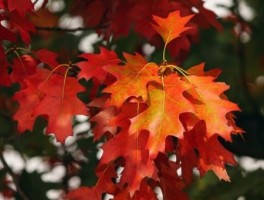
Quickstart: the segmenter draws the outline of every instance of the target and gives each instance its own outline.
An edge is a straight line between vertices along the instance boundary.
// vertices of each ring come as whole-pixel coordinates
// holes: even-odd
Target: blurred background
[[[198,28],[189,32],[184,36],[184,40],[176,41],[173,47],[169,47],[168,57],[170,62],[174,62],[186,69],[202,62],[206,62],[206,70],[219,68],[223,71],[218,80],[225,82],[230,85],[230,89],[226,94],[231,101],[238,103],[243,112],[235,113],[237,125],[246,132],[241,136],[233,136],[233,143],[228,143],[221,139],[222,144],[236,155],[238,166],[227,166],[228,172],[231,178],[231,183],[222,182],[212,173],[208,173],[201,179],[197,179],[187,191],[193,200],[260,200],[264,199],[264,90],[264,5],[262,0],[206,0],[203,5],[196,3],[201,1],[189,0],[193,5],[185,5],[187,12],[196,13],[198,17],[193,22]],[[16,122],[12,121],[12,116],[16,109],[16,105],[10,98],[17,89],[16,85],[10,88],[0,87],[0,199],[22,199],[15,185],[19,185],[22,190],[29,195],[29,199],[47,200],[45,199],[56,200],[69,191],[82,185],[89,186],[93,185],[97,178],[93,172],[102,152],[100,148],[101,142],[93,142],[91,124],[88,118],[83,116],[76,116],[73,136],[68,138],[64,145],[57,143],[52,135],[46,136],[42,134],[46,123],[41,117],[36,122],[33,131],[18,135],[15,130]],[[58,52],[60,62],[70,61],[74,62],[78,61],[77,56],[83,52],[98,52],[101,45],[114,49],[121,57],[121,52],[137,52],[142,53],[151,61],[161,63],[162,47],[158,38],[147,36],[145,31],[139,32],[140,25],[136,24],[131,28],[129,24],[121,30],[111,24],[102,23],[91,18],[89,14],[103,16],[103,12],[98,1],[91,1],[49,0],[46,8],[42,8],[43,0],[35,2],[36,15],[30,15],[29,20],[37,27],[37,31],[32,37],[30,48],[33,51],[41,48],[45,48]],[[122,19],[122,14],[112,19],[120,24],[125,23],[127,16]],[[212,10],[216,15],[216,21],[210,21],[212,15],[208,13],[206,9]],[[93,84],[88,81],[83,83],[90,91]],[[175,7],[184,3],[175,0]],[[17,183],[12,183],[15,176]],[[80,7],[86,8],[80,12]],[[200,6],[206,7],[204,11]],[[90,99],[84,99],[87,103]]]

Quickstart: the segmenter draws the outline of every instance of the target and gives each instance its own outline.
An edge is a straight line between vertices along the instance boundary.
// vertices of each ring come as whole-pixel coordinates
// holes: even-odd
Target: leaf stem
[[[17,50],[13,51],[18,58],[22,66],[23,70],[27,73],[26,67],[25,66],[22,60],[21,59],[21,58],[17,51],[15,51]]]
[[[15,49],[27,52],[28,54],[32,54],[33,53],[29,50],[21,47],[18,47]]]
[[[71,68],[72,67],[68,67],[64,75],[63,83],[62,92],[61,100],[60,113],[61,113],[63,106],[64,99],[65,93],[65,89],[67,76],[68,72]]]
[[[171,30],[170,30],[167,38],[164,46],[163,53],[163,61],[166,61],[166,49],[170,39],[171,34]]]
[[[190,84],[193,84],[189,78],[188,75],[189,75],[188,72],[181,68],[177,66],[173,65],[167,65],[167,67],[170,67],[176,70],[181,74],[183,75]],[[194,89],[203,102],[204,103],[206,104],[206,101],[205,100],[199,91],[194,87]]]
[[[163,49],[163,61],[166,61],[166,53],[167,43],[168,45],[167,40],[166,42]]]
[[[72,67],[68,64],[61,64],[57,66],[50,72],[50,73],[46,80],[47,81],[48,81],[53,73],[60,68],[63,67],[71,68]]]

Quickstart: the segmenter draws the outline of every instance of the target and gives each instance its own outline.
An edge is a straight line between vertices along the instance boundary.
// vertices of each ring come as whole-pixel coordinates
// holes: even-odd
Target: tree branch
[[[19,194],[23,200],[29,200],[29,199],[26,195],[22,189],[19,184],[19,180],[18,180],[17,176],[8,165],[1,151],[0,155],[0,159],[4,167],[7,171],[10,176],[11,176],[16,187],[16,189]]]
[[[94,27],[85,27],[69,28],[53,27],[46,27],[36,26],[35,28],[39,31],[47,31],[62,32],[72,32],[83,31],[94,30],[99,28],[103,28],[103,26],[101,27],[98,26]]]

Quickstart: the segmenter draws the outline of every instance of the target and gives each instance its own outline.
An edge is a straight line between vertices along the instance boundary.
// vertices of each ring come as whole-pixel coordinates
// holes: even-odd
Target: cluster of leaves
[[[104,194],[112,194],[115,199],[157,199],[156,188],[161,188],[164,199],[188,199],[187,195],[182,191],[192,183],[193,170],[197,168],[202,176],[211,169],[219,178],[228,181],[229,177],[225,169],[225,164],[235,164],[234,156],[219,143],[219,136],[231,142],[231,134],[237,134],[242,132],[234,123],[232,111],[239,111],[238,106],[228,100],[224,93],[230,87],[224,83],[214,81],[220,75],[220,70],[204,71],[204,63],[195,66],[185,70],[176,65],[166,61],[166,52],[167,48],[172,57],[178,58],[177,64],[182,59],[197,36],[197,30],[194,26],[203,27],[214,26],[221,30],[220,24],[215,19],[215,15],[203,7],[203,2],[199,0],[179,1],[171,1],[161,0],[154,3],[150,1],[128,1],[124,5],[123,1],[107,2],[98,0],[96,1],[79,1],[72,6],[70,12],[82,16],[87,27],[93,28],[107,40],[113,35],[114,39],[128,34],[132,27],[134,31],[148,40],[151,44],[160,45],[160,35],[165,43],[162,54],[162,64],[149,62],[139,53],[131,54],[125,53],[120,57],[112,50],[102,47],[99,54],[84,53],[78,56],[82,61],[64,63],[60,64],[57,54],[46,49],[30,50],[16,46],[6,49],[4,44],[0,50],[0,86],[8,87],[14,84],[19,84],[19,90],[13,95],[12,100],[18,102],[18,108],[13,117],[17,124],[17,129],[21,134],[27,130],[32,131],[37,118],[41,117],[47,121],[46,134],[53,133],[59,142],[64,143],[67,137],[72,135],[73,120],[75,115],[82,115],[89,116],[91,122],[95,124],[93,129],[94,141],[103,141],[103,154],[96,168],[96,175],[98,179],[95,185],[90,187],[82,187],[67,194],[64,198],[71,199],[101,199]],[[35,32],[35,25],[27,19],[26,14],[34,14],[33,5],[30,0],[21,0],[19,4],[12,0],[1,0],[0,8],[4,11],[0,19],[7,22],[7,27],[0,25],[0,39],[9,45],[17,42],[30,43],[30,32]],[[88,102],[83,101],[80,97],[80,93],[87,94],[87,88],[82,85],[81,81],[92,81],[94,87],[89,91]],[[43,2],[42,8],[46,5],[47,1]],[[122,169],[121,175],[117,169]],[[87,16],[88,10],[92,15]],[[143,15],[135,14],[139,12]]]
[[[103,92],[112,95],[102,95],[100,99],[102,110],[90,120],[96,122],[97,126],[94,130],[95,139],[99,139],[105,133],[112,135],[102,147],[104,153],[99,163],[97,175],[99,179],[96,185],[91,188],[83,188],[73,191],[68,197],[72,199],[79,198],[79,194],[85,194],[99,200],[101,195],[106,192],[114,195],[116,199],[125,199],[129,198],[136,199],[155,199],[154,187],[160,186],[165,199],[171,199],[177,197],[181,199],[187,199],[186,194],[179,192],[191,182],[193,168],[197,167],[201,175],[212,169],[220,179],[230,180],[224,168],[225,163],[235,164],[232,154],[223,148],[217,139],[218,135],[230,141],[230,134],[242,132],[235,125],[232,119],[231,111],[239,111],[237,105],[228,101],[223,92],[227,90],[228,86],[222,83],[214,82],[219,73],[218,69],[204,73],[204,64],[193,67],[186,71],[177,66],[164,63],[160,66],[154,63],[149,63],[139,54],[134,55],[124,54],[126,61],[120,64],[118,58],[112,53],[102,49],[102,53],[106,59],[101,64],[100,69],[86,71],[86,66],[90,66],[93,61],[94,55],[87,55],[88,60],[77,64],[81,70],[80,74],[86,77],[94,76],[104,82],[108,72],[115,77],[116,81],[104,88]],[[181,32],[185,31],[185,26],[191,16],[181,17],[177,11],[169,14],[167,18],[154,17],[155,23],[154,27],[164,40],[166,46],[172,40],[180,36]],[[123,168],[120,180],[113,182],[117,177],[115,169],[119,167]],[[176,162],[169,161],[169,154],[177,156]],[[176,173],[177,169],[182,169],[182,176]],[[117,133],[115,127],[121,128]],[[217,126],[222,121],[222,127]],[[94,100],[91,105],[95,105]],[[95,99],[96,103],[100,100]]]

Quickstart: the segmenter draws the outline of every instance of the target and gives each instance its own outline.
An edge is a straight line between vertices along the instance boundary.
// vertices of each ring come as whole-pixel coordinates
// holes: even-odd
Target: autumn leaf
[[[68,194],[66,195],[66,199],[69,200],[101,200],[104,193],[113,194],[117,189],[117,188],[114,183],[113,179],[117,178],[116,169],[115,171],[116,165],[112,162],[111,162],[106,165],[100,166],[100,168],[98,168],[96,173],[98,177],[98,179],[94,187],[81,187],[77,189],[73,190]]]
[[[106,164],[121,157],[125,159],[125,164],[124,169],[121,176],[120,181],[118,184],[121,188],[127,187],[129,196],[131,197],[134,195],[135,191],[139,189],[141,181],[146,177],[152,177],[156,178],[155,169],[152,161],[149,159],[148,150],[144,148],[148,139],[148,134],[145,132],[130,134],[125,130],[124,130],[118,134],[102,146],[103,151],[105,152],[102,157],[100,161],[99,165]]]
[[[168,160],[167,156],[165,154],[159,153],[156,159],[155,158],[155,163],[158,169],[158,175],[160,180],[159,183],[161,189],[163,194],[163,198],[167,200],[172,200],[177,199],[184,200],[188,200],[187,194],[182,191],[187,187],[187,185],[177,173],[181,166],[177,163]]]
[[[190,20],[193,16],[194,15],[190,15],[183,17],[180,16],[180,11],[176,11],[169,13],[169,14],[166,18],[162,18],[157,16],[153,16],[154,21],[158,24],[152,24],[154,28],[162,37],[165,43],[166,44],[167,44],[174,39],[180,36],[181,34],[182,33],[187,30],[191,28],[190,27],[186,27],[186,25]]]
[[[156,178],[154,166],[148,155],[148,151],[145,147],[149,136],[148,132],[144,131],[140,133],[129,134],[127,130],[130,123],[129,119],[135,116],[139,113],[146,109],[146,106],[137,102],[132,102],[124,104],[123,103],[120,113],[108,121],[110,125],[120,127],[121,131],[102,146],[104,152],[99,164],[99,165],[104,165],[121,157],[125,159],[124,169],[121,176],[120,180],[119,187],[123,189],[127,192],[127,196],[132,197],[137,190],[138,192],[142,180],[146,177],[151,177]],[[128,187],[126,189],[123,187]]]
[[[32,57],[28,55],[24,55],[22,56],[21,56],[14,58],[12,62],[13,62],[11,66],[12,66],[12,71],[10,75],[10,80],[11,78],[12,83],[19,83],[21,88],[25,88],[24,79],[27,77],[36,73],[37,65],[38,64],[36,60]]]
[[[188,69],[187,71],[189,75],[202,76],[211,76],[216,78],[221,74],[221,70],[216,68],[217,69],[213,69],[209,71],[205,71],[204,69],[205,67],[205,63],[201,63],[199,64],[194,66]]]
[[[210,136],[217,134],[230,141],[231,141],[231,134],[234,130],[234,127],[231,125],[229,125],[229,121],[227,118],[227,114],[233,111],[241,111],[236,104],[231,102],[221,97],[221,95],[230,88],[224,83],[218,82],[214,82],[215,77],[207,76],[201,76],[203,77],[195,76],[188,76],[188,79],[194,87],[196,89],[191,89],[185,93],[192,96],[193,98],[189,100],[193,103],[195,110],[195,115],[200,119],[206,122],[207,131]],[[195,99],[201,102],[195,101]],[[220,122],[221,126],[218,126]]]
[[[14,11],[10,13],[9,18],[9,22],[11,27],[14,31],[19,33],[23,41],[27,44],[30,42],[31,36],[30,38],[30,33],[34,33],[36,29],[35,30],[35,26],[26,19],[20,16],[18,12],[16,11]]]
[[[65,139],[72,134],[72,121],[74,115],[88,115],[87,109],[85,105],[77,96],[78,93],[83,91],[86,89],[78,83],[77,79],[70,77],[64,77],[58,74],[52,74],[51,77],[39,85],[39,89],[47,95],[43,99],[35,109],[34,115],[40,115],[48,117],[48,124],[46,132],[55,134],[56,138],[59,142],[65,142]]]
[[[106,106],[115,106],[119,109],[123,103],[130,97],[140,97],[144,101],[146,101],[148,96],[147,91],[147,84],[152,81],[161,81],[157,75],[158,66],[154,63],[148,63],[142,56],[138,54],[134,55],[124,54],[126,60],[126,64],[122,66],[123,65],[110,65],[104,69],[111,74],[116,77],[117,81],[103,90],[103,92],[112,94],[110,98],[106,103]]]
[[[6,28],[2,26],[1,22],[0,24],[0,40],[8,40],[14,42],[16,42],[16,39],[15,34]],[[5,18],[1,16],[0,17],[0,22],[4,20]]]
[[[58,66],[59,64],[57,60],[58,58],[58,54],[54,52],[50,51],[46,49],[41,49],[35,52],[35,53],[38,58],[41,62],[46,64],[52,69]]]
[[[220,143],[216,134],[209,137],[206,129],[206,125],[205,121],[200,121],[195,125],[193,129],[189,131],[184,134],[184,138],[180,141],[181,147],[182,147],[180,151],[182,156],[187,155],[192,156],[189,159],[191,163],[194,160],[192,154],[198,156],[198,160],[197,166],[202,176],[209,170],[213,170],[216,175],[221,179],[229,181],[229,177],[225,169],[225,164],[229,163],[235,166],[236,162],[234,159],[233,154],[224,148]]]
[[[35,115],[34,116],[34,111],[43,97],[44,93],[40,90],[38,89],[38,85],[44,81],[49,74],[49,71],[47,70],[42,69],[38,69],[34,75],[29,76],[25,78],[23,83],[25,88],[15,93],[14,97],[13,95],[13,100],[18,102],[19,105],[17,110],[13,117],[13,119],[17,121],[18,123],[18,130],[19,132],[23,132],[26,130],[32,130],[36,119],[39,116]]]
[[[95,140],[99,140],[105,133],[109,133],[114,135],[117,131],[117,127],[115,126],[111,126],[109,123],[110,120],[116,115],[117,111],[115,107],[108,107],[104,109],[90,119],[91,122],[95,122],[96,124],[94,129],[93,130],[94,138]]]
[[[65,199],[68,200],[101,200],[98,197],[98,196],[94,190],[92,188],[88,187],[80,187],[77,189],[73,190],[65,196]]]
[[[25,17],[25,16],[28,12],[33,10],[34,8],[34,6],[31,0],[18,0],[20,1],[14,0],[7,0],[7,3],[9,11],[16,11],[18,12],[20,16]]]
[[[33,115],[33,111],[40,101],[39,92],[37,88],[32,83],[28,82],[26,82],[27,88],[18,92],[13,96],[13,100],[17,101],[19,104],[19,108],[12,118],[17,121],[18,121],[18,131],[22,133],[23,132],[27,130],[32,130],[36,119],[36,115]]]
[[[136,102],[130,102],[123,104],[118,114],[110,119],[109,121],[109,125],[110,125],[122,128],[122,129],[126,129],[130,126],[131,122],[130,119],[136,116],[145,110],[146,110],[147,106],[147,105],[142,103]]]
[[[193,19],[194,22],[198,23],[201,27],[206,28],[213,26],[219,31],[223,30],[223,28],[221,24],[217,21],[217,15],[212,11],[205,8],[204,5],[205,2],[201,0],[191,0],[185,1],[187,0],[182,0],[182,2],[184,2],[189,9],[194,10],[194,7],[196,11],[194,11],[195,15]]]
[[[81,70],[78,74],[78,79],[84,78],[88,80],[93,77],[95,77],[100,81],[101,85],[105,80],[107,73],[108,72],[104,70],[104,67],[115,65],[116,65],[121,62],[120,61],[115,52],[110,50],[104,49],[106,48],[101,47],[100,50],[100,54],[94,54],[88,53],[80,55],[80,57],[85,59],[88,61],[83,61],[79,62],[76,64],[80,69]]]
[[[132,133],[137,132],[143,130],[148,130],[150,133],[150,137],[149,141],[148,146],[150,152],[155,158],[159,151],[164,152],[165,146],[165,141],[167,136],[172,135],[177,137],[181,137],[183,133],[184,129],[179,118],[180,114],[187,112],[194,112],[193,105],[181,94],[192,86],[184,82],[177,74],[172,74],[164,78],[164,81],[163,85],[151,84],[148,88],[149,95],[147,103],[149,107],[143,112],[137,116],[131,119],[131,125],[129,131]]]

